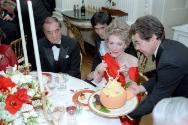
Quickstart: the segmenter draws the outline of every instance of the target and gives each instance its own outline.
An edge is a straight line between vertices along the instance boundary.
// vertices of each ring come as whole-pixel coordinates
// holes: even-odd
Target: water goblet
[[[13,71],[12,67],[8,66],[7,68],[6,66],[5,72],[8,74],[12,72],[13,72]]]
[[[62,106],[57,106],[57,108],[56,106],[51,114],[51,117],[54,124],[55,125],[60,125],[61,119],[65,111],[65,108]]]
[[[77,123],[77,117],[76,119],[77,115],[77,107],[73,105],[68,106],[66,107],[67,117],[68,124],[66,125],[76,125]]]
[[[66,86],[67,79],[65,75],[61,73],[59,73],[58,76],[58,86],[57,84],[58,89],[62,90],[66,90],[67,84]]]
[[[51,88],[53,90],[55,88],[55,84],[53,82],[49,82],[47,83],[50,90]]]
[[[47,87],[51,90],[53,90],[55,87],[55,85],[57,81],[56,79],[58,79],[52,74],[50,74],[49,78],[47,75],[43,75],[44,82],[48,83],[47,84]]]

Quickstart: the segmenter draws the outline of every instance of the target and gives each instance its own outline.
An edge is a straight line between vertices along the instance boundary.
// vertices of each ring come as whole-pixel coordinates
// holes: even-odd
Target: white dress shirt
[[[55,46],[53,46],[52,49],[54,57],[54,60],[57,61],[58,61],[59,58],[60,48],[58,48]],[[57,43],[57,44],[61,44],[61,41]]]

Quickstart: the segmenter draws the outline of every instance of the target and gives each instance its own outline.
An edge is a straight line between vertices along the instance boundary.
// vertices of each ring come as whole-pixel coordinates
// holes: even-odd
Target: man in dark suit
[[[53,17],[47,17],[44,22],[43,26],[43,30],[46,37],[43,38],[38,41],[39,50],[40,56],[42,71],[53,72],[59,73],[57,72],[67,73],[72,76],[79,78],[80,78],[80,50],[79,46],[76,41],[75,41],[67,36],[62,35],[61,27],[61,23],[59,22],[57,18]]]
[[[164,28],[160,21],[155,17],[148,15],[143,17],[138,18],[135,23],[131,26],[130,35],[133,39],[135,44],[135,48],[141,52],[148,57],[153,55],[156,60],[156,75],[148,81],[140,85],[132,84],[130,87],[135,94],[142,93],[148,93],[147,97],[143,100],[133,112],[128,115],[134,119],[142,116],[151,112],[158,101],[164,98],[178,96],[188,97],[188,57],[187,59],[188,52],[188,48],[182,44],[176,41],[165,39],[165,33]]]

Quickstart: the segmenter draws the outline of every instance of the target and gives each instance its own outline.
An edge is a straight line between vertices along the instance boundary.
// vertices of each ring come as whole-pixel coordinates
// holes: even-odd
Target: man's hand
[[[141,85],[137,85],[137,83],[133,82],[129,87],[130,90],[132,90],[132,92],[136,95],[140,93],[142,93],[146,91],[144,87]]]

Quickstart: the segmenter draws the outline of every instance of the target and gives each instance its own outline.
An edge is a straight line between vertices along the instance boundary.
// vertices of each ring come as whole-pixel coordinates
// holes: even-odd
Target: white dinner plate
[[[88,107],[88,102],[89,98],[92,94],[93,93],[95,92],[93,90],[89,90],[85,89],[87,90],[81,90],[77,92],[73,95],[72,100],[76,105],[84,106]],[[81,96],[80,96],[82,93],[85,94],[85,99],[81,99]]]
[[[99,94],[101,90],[99,91],[98,91],[92,94],[89,99],[89,106],[92,111],[99,115],[107,117],[117,117],[126,115],[130,113],[137,107],[138,101],[137,97],[135,96],[131,98],[132,99],[126,101],[125,105],[120,108],[114,109],[106,109],[110,112],[105,112],[98,110],[95,106],[95,99],[94,97],[97,93],[99,96]]]

